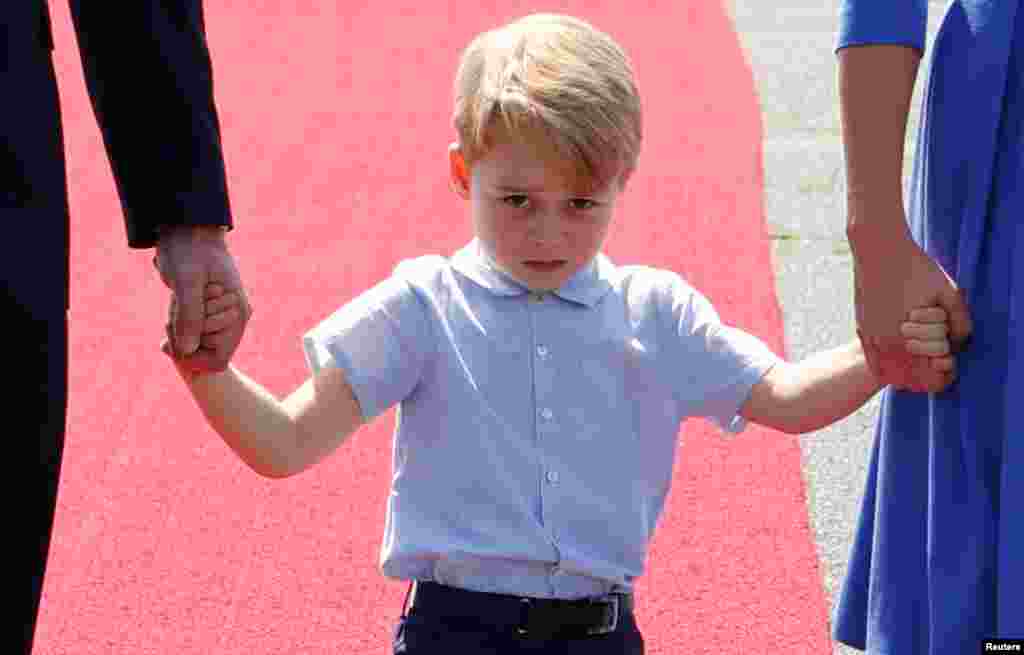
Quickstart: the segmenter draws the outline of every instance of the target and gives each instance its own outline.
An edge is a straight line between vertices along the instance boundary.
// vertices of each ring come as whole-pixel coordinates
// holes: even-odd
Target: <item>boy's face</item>
[[[496,134],[489,152],[468,170],[458,143],[449,148],[452,180],[455,190],[470,201],[475,233],[486,252],[500,268],[533,290],[550,290],[558,288],[598,253],[602,247],[624,179],[620,172],[606,187],[588,192],[575,192],[560,173],[558,163],[542,142],[510,138],[503,134]]]

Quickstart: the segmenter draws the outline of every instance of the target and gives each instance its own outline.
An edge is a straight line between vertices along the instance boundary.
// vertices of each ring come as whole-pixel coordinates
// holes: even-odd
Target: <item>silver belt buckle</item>
[[[592,602],[604,604],[608,603],[604,606],[611,611],[611,620],[605,622],[600,626],[587,629],[587,635],[598,635],[607,634],[615,631],[618,625],[620,604],[620,599],[618,595],[610,595],[606,600],[594,601]]]
[[[516,629],[516,632],[521,636],[525,636],[528,634],[529,616],[530,609],[532,605],[532,600],[528,597],[520,597],[520,609],[521,607],[519,625]]]

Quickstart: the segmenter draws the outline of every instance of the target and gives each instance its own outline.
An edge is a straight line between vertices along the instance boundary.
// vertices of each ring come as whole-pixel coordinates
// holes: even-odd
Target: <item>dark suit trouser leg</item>
[[[15,449],[20,455],[11,463],[23,492],[11,500],[20,507],[15,516],[25,513],[20,526],[11,526],[6,538],[16,541],[16,551],[24,554],[15,560],[14,575],[18,591],[14,601],[14,611],[23,629],[21,644],[9,652],[27,655],[31,653],[50,547],[64,444],[67,400],[67,313],[63,312],[48,319],[33,318],[19,311],[7,312],[5,308],[4,316],[13,316],[14,325],[8,337],[15,351],[16,373],[10,407],[17,408],[14,415],[20,418],[20,427],[10,426],[9,438],[21,439]],[[23,464],[28,470],[20,470]]]
[[[3,337],[2,360],[7,380],[4,401],[9,415],[0,432],[12,457],[6,461],[14,491],[8,502],[6,541],[14,543],[13,571],[15,628],[3,631],[15,635],[9,647],[7,639],[0,639],[0,653],[31,654],[50,545],[65,436],[68,344],[67,325],[68,216],[65,164],[58,91],[50,52],[30,43],[15,49],[12,41],[9,65],[0,70],[0,82],[7,93],[0,105],[0,235],[0,333]]]

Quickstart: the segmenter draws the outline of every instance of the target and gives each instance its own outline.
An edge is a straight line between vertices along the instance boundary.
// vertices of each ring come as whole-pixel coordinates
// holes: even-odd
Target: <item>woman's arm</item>
[[[918,49],[900,45],[867,45],[842,48],[839,53],[839,87],[847,182],[847,235],[854,262],[854,295],[857,325],[869,366],[882,383],[908,387],[931,384],[932,371],[922,359],[912,357],[904,348],[899,331],[900,323],[912,308],[939,304],[949,313],[952,340],[959,346],[972,331],[967,307],[953,279],[913,241],[907,225],[902,189],[904,145],[908,114],[920,57]]]
[[[904,144],[908,115],[921,53],[914,48],[895,45],[871,45],[842,48],[839,53],[838,77],[842,130],[845,152],[848,208],[847,233],[855,256],[910,238],[905,219],[902,187]]]

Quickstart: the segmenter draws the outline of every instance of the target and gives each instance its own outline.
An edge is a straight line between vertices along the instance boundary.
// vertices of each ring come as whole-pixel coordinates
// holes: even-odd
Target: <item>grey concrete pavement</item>
[[[768,226],[773,236],[777,292],[783,313],[789,359],[797,360],[856,338],[852,298],[852,263],[845,237],[845,190],[834,47],[837,22],[837,3],[817,0],[734,0],[729,8],[754,77],[763,114],[765,202]],[[844,577],[863,492],[878,405],[877,398],[846,420],[802,439],[803,466],[811,525],[815,535],[825,590],[832,608]],[[910,171],[921,91],[928,74],[927,54],[919,72],[906,148],[906,172]],[[929,45],[933,38],[946,3],[929,2]],[[851,655],[860,652],[835,644],[835,655]]]

